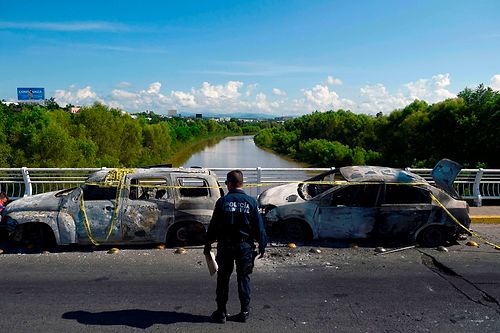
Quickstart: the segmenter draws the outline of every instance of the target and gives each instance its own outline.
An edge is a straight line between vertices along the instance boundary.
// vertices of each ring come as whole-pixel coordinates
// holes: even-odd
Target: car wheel
[[[28,223],[21,226],[20,234],[21,236],[21,242],[28,246],[32,246],[36,248],[49,248],[55,246],[56,244],[55,238],[53,233],[49,226],[41,223]]]
[[[428,247],[436,247],[440,245],[444,245],[446,241],[450,238],[449,232],[444,227],[438,226],[429,226],[422,231],[419,236],[419,242],[421,246]]]
[[[276,239],[286,242],[302,242],[310,240],[310,233],[308,229],[302,221],[296,220],[285,220],[287,221],[282,221],[276,231]]]
[[[205,230],[202,224],[194,222],[192,223],[183,223],[173,229],[169,234],[167,242],[173,245],[185,245],[189,244],[192,245],[196,245],[203,244],[205,236]]]

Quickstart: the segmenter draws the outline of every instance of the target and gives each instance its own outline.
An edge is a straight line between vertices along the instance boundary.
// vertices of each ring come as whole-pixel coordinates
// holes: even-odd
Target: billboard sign
[[[45,98],[45,92],[44,88],[17,88],[17,97],[18,101],[43,101]]]

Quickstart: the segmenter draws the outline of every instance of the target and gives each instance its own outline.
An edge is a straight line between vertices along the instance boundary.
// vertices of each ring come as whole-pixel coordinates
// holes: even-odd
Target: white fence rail
[[[92,173],[102,169],[98,168],[0,168],[0,192],[4,192],[12,199],[52,191],[79,186]],[[458,176],[454,183],[455,187],[462,198],[473,201],[475,205],[480,206],[484,200],[500,199],[500,169],[463,169]],[[333,168],[257,168],[241,168],[245,177],[245,183],[253,185],[246,188],[249,194],[256,196],[268,187],[281,184],[300,181]],[[407,170],[420,175],[432,183],[431,169],[415,169],[407,168]],[[226,173],[235,168],[209,168],[217,174],[219,180],[223,183]]]

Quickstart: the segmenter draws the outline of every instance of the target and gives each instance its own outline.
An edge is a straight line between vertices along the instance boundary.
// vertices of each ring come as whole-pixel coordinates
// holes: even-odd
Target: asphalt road
[[[209,323],[209,316],[215,307],[215,277],[209,277],[201,248],[189,248],[185,254],[175,254],[173,249],[160,250],[155,248],[125,249],[116,254],[109,254],[104,250],[76,250],[53,253],[0,254],[0,332],[277,332],[472,332],[500,332],[500,252],[484,244],[477,248],[466,246],[462,240],[460,245],[449,246],[447,253],[433,249],[410,249],[390,254],[376,255],[373,247],[338,248],[322,246],[316,248],[322,253],[311,253],[311,245],[289,250],[285,247],[270,247],[266,258],[258,261],[252,279],[253,285],[252,318],[245,324],[228,321],[225,325]],[[487,236],[491,241],[500,242],[500,227],[493,225],[474,225],[475,231]],[[237,313],[239,309],[235,279],[233,275],[229,307],[230,312]]]

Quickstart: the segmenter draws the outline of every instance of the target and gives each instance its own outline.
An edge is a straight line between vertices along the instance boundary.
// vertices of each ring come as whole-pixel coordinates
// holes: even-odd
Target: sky
[[[500,91],[500,0],[345,1],[303,0],[137,1],[1,1],[0,6],[0,100],[16,101],[16,87],[43,87],[47,98],[54,97],[60,105],[89,105],[97,101],[132,113],[150,110],[162,115],[175,108],[180,113],[215,113],[222,114],[249,113],[282,116],[296,116],[318,111],[343,109],[366,114],[389,113],[418,99],[433,103],[454,97],[466,87],[474,88],[481,84]]]

